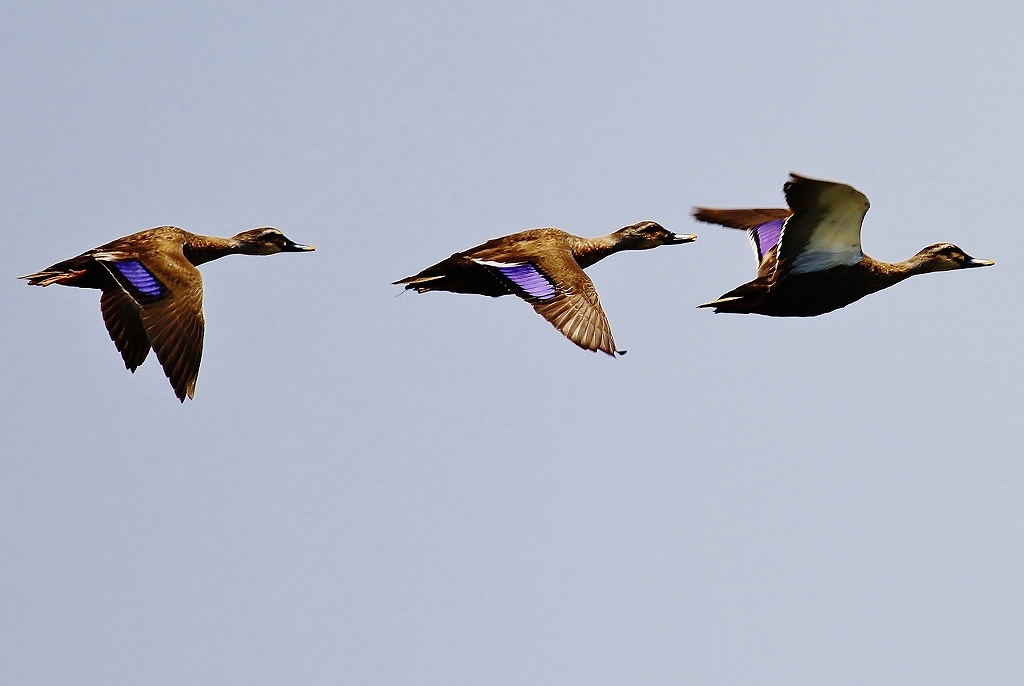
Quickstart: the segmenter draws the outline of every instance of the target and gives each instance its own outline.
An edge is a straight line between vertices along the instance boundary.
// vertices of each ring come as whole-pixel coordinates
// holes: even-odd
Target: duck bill
[[[680,244],[692,242],[696,240],[697,236],[694,234],[674,234],[670,244]]]
[[[978,267],[992,266],[996,263],[991,260],[980,259],[971,257],[966,261],[965,266],[969,268]]]
[[[295,252],[314,251],[316,246],[293,243],[283,249],[284,252]]]

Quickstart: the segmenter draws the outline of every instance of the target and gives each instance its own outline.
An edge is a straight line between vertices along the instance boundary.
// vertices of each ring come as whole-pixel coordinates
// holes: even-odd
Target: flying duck
[[[131,234],[22,278],[32,285],[46,286],[54,284],[101,290],[100,306],[105,325],[127,368],[134,373],[153,348],[178,399],[193,398],[201,360],[204,332],[202,275],[196,266],[230,254],[267,255],[282,252],[313,251],[314,247],[294,243],[275,228],[257,228],[226,238],[197,235],[175,227],[165,226]]]
[[[688,243],[696,239],[695,235],[676,234],[651,221],[643,221],[598,238],[583,238],[555,228],[533,229],[497,238],[465,251],[457,253],[415,275],[393,282],[419,292],[436,291],[477,294],[495,297],[514,294],[531,304],[535,310],[571,341],[585,350],[601,351],[613,356],[625,352],[616,349],[609,324],[592,281],[583,270],[611,254],[623,250],[645,250],[663,245]]]
[[[791,179],[783,186],[788,209],[730,209],[694,208],[693,215],[698,221],[746,230],[758,261],[757,278],[699,307],[714,308],[714,312],[749,313],[780,317],[820,315],[840,308],[916,274],[993,265],[993,261],[974,258],[952,243],[939,243],[928,246],[906,261],[891,263],[878,261],[863,253],[861,247],[861,225],[869,206],[867,197],[849,185],[791,174]]]

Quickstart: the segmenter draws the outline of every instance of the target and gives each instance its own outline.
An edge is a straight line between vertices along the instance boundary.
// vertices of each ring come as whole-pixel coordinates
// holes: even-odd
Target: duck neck
[[[573,247],[573,255],[581,268],[585,268],[624,248],[613,234],[590,239],[576,238]]]
[[[207,236],[192,235],[182,248],[186,257],[192,264],[197,266],[230,254],[245,253],[244,245],[235,238],[223,238]]]
[[[912,276],[932,271],[928,260],[920,254],[903,261],[891,263],[872,260],[872,270],[879,276],[882,283],[881,288],[886,288],[902,281]]]

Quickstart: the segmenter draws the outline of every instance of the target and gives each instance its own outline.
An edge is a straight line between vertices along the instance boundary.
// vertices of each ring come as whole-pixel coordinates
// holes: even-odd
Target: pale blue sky
[[[1016,213],[1024,184],[1021,3],[719,2],[687,3],[7,3],[0,10],[0,192],[7,247],[0,256],[3,354],[0,358],[0,680],[14,684],[1020,684],[1024,678],[1024,468],[1020,451],[1022,254]],[[779,206],[788,171],[851,183],[870,197],[863,247],[877,259],[902,260],[931,242],[952,241],[996,268],[920,276],[830,315],[803,321],[712,314],[694,307],[753,277],[754,262],[743,234],[690,222],[690,206]],[[122,235],[164,223],[219,236],[267,224],[319,249],[314,254],[229,258],[204,266],[207,337],[195,400],[180,406],[154,360],[127,374],[102,325],[95,292],[30,288],[15,278]],[[594,236],[646,218],[701,237],[696,243],[614,256],[591,269],[624,359],[576,350],[520,300],[399,292],[390,282],[494,236],[543,225]]]

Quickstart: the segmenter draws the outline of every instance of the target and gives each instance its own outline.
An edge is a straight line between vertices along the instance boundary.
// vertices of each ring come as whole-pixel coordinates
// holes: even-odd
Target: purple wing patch
[[[129,260],[114,263],[115,267],[126,280],[138,291],[145,296],[154,297],[160,296],[163,292],[163,287],[151,273],[138,260]]]
[[[753,245],[759,261],[763,260],[765,255],[778,243],[783,229],[784,219],[777,219],[759,225],[749,230],[748,235]]]
[[[529,263],[514,265],[494,265],[502,274],[530,296],[542,300],[553,298],[556,294],[556,290],[546,276]]]

